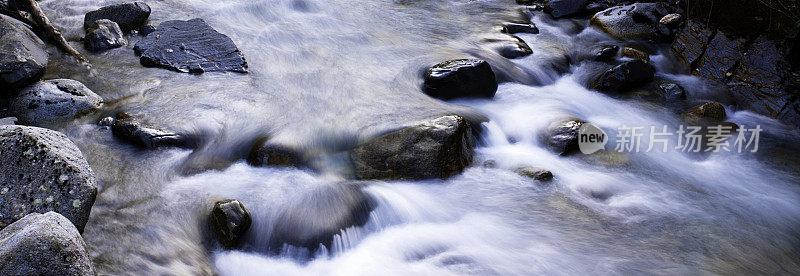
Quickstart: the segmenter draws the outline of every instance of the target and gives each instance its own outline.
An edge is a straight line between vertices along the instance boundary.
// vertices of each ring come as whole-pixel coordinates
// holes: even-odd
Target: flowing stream
[[[584,87],[599,64],[583,61],[595,45],[622,44],[578,19],[555,20],[536,12],[532,20],[542,33],[518,35],[532,47],[534,55],[507,61],[480,43],[480,36],[496,31],[495,26],[519,17],[519,6],[510,0],[162,0],[146,2],[152,7],[151,23],[200,17],[237,44],[249,63],[249,74],[211,73],[192,75],[141,66],[131,47],[139,38],[132,36],[127,47],[88,56],[93,70],[80,69],[53,48],[46,78],[71,78],[83,82],[107,101],[103,111],[57,127],[78,144],[98,177],[100,190],[83,235],[99,274],[346,275],[454,275],[743,274],[800,274],[800,148],[797,130],[751,112],[728,108],[728,121],[749,127],[760,125],[763,129],[759,152],[689,154],[678,151],[559,156],[546,149],[541,135],[552,122],[571,117],[581,118],[605,130],[614,141],[619,126],[678,127],[682,110],[709,99],[729,103],[726,94],[690,75],[671,55],[667,44],[647,44],[658,78],[680,83],[687,89],[688,101],[674,105],[650,101],[643,96],[611,97]],[[274,255],[265,249],[278,212],[301,193],[325,185],[335,185],[346,177],[346,149],[379,133],[442,114],[458,114],[472,119],[489,118],[483,125],[474,165],[449,180],[370,182],[365,189],[379,203],[365,226],[346,229],[329,248],[300,259],[289,251]],[[441,102],[420,92],[423,70],[446,59],[484,57],[504,79],[494,99]],[[121,143],[94,123],[117,111],[125,111],[160,127],[200,134],[205,145],[198,150],[177,149],[143,150]],[[215,200],[237,198],[249,209],[254,219],[243,250],[225,250],[214,245],[207,229],[207,216]],[[310,169],[251,167],[242,159],[255,141],[266,136],[317,153]],[[82,35],[83,14],[116,1],[43,0],[39,3],[75,46]],[[519,166],[543,167],[556,176],[547,184],[519,176],[512,171]],[[497,161],[495,169],[480,166],[485,160]]]

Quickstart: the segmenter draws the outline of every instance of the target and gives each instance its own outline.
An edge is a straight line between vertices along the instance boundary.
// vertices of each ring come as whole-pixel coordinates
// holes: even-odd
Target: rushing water
[[[650,56],[658,70],[657,77],[681,83],[690,95],[687,103],[665,104],[646,100],[647,94],[614,98],[585,88],[585,84],[603,65],[583,61],[595,45],[618,42],[586,25],[586,19],[554,21],[538,14],[533,19],[542,33],[518,35],[529,44],[536,54],[509,61],[491,52],[478,41],[498,24],[519,17],[518,6],[509,0],[372,0],[268,0],[254,1],[168,0],[150,2],[153,22],[200,17],[235,41],[249,62],[250,74],[211,73],[191,75],[140,66],[130,46],[89,56],[93,70],[80,69],[53,49],[47,76],[80,79],[107,101],[104,111],[59,127],[79,145],[99,178],[100,190],[84,235],[99,274],[221,274],[226,275],[483,274],[781,274],[800,273],[800,174],[796,158],[800,136],[796,130],[754,113],[728,108],[729,121],[746,126],[761,125],[764,130],[759,153],[684,154],[676,151],[560,157],[544,148],[541,134],[555,120],[572,117],[582,118],[605,130],[614,142],[617,126],[679,126],[679,112],[706,99],[730,103],[722,92],[683,71],[670,55],[666,45],[644,45],[657,54]],[[379,202],[366,225],[345,230],[330,248],[303,259],[292,253],[271,254],[265,249],[278,212],[299,194],[343,180],[343,150],[382,131],[438,115],[455,113],[474,119],[486,117],[474,166],[452,179],[409,182],[371,182],[365,190]],[[486,58],[504,80],[493,100],[438,101],[420,93],[421,70],[440,61],[471,56]],[[120,143],[94,124],[98,118],[122,110],[165,128],[199,133],[205,145],[196,151],[177,149],[143,151]],[[243,251],[227,251],[215,246],[208,235],[206,218],[214,200],[236,197],[249,208],[254,220]],[[241,159],[254,141],[265,135],[316,153],[311,170],[250,167]],[[116,1],[43,0],[40,5],[76,46],[81,35],[84,13]],[[517,166],[535,166],[550,169],[556,177],[551,183],[540,183],[514,174]],[[480,167],[483,160],[496,160],[497,168]]]

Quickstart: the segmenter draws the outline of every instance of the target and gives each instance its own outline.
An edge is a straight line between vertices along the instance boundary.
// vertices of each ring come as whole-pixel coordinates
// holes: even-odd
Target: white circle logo
[[[604,150],[608,140],[608,136],[606,134],[603,130],[592,125],[587,123],[582,125],[578,132],[578,141],[579,147],[581,152],[585,154],[591,154],[596,152],[600,150]]]

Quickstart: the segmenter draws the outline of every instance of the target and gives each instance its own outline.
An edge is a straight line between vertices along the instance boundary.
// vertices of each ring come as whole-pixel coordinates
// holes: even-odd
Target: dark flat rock
[[[151,12],[150,7],[145,3],[137,0],[136,2],[120,3],[104,7],[86,14],[84,18],[84,29],[88,30],[95,21],[102,19],[107,19],[117,23],[124,32],[128,32],[137,29],[146,22]]]
[[[155,31],[149,34],[137,43],[134,48],[137,54],[141,56],[140,61],[142,65],[150,67],[159,67],[183,72],[198,73],[217,71],[227,71],[243,73],[247,73],[247,64],[244,57],[232,40],[225,35],[218,32],[201,19],[197,18],[186,21],[175,20],[161,23]]]
[[[490,66],[486,61],[478,59],[460,59],[458,60],[452,60],[440,63],[432,67],[426,72],[424,84],[424,92],[430,96],[436,98],[446,100],[465,97],[470,98],[491,98],[495,95],[498,85],[493,71]]]

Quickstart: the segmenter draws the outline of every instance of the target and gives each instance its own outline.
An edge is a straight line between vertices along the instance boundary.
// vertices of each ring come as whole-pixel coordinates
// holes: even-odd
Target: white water
[[[250,65],[249,75],[213,74],[190,76],[159,69],[141,68],[129,47],[90,57],[97,71],[93,75],[65,70],[48,74],[81,79],[107,100],[120,100],[107,111],[125,108],[164,126],[198,130],[212,143],[201,151],[171,150],[144,152],[118,145],[107,133],[98,132],[90,120],[64,129],[79,144],[100,178],[102,187],[84,237],[101,274],[207,274],[215,272],[225,275],[479,275],[694,274],[788,274],[800,272],[800,204],[800,176],[791,161],[800,150],[792,145],[800,136],[797,131],[750,112],[729,110],[729,121],[750,127],[760,124],[765,130],[761,153],[684,154],[677,151],[561,157],[547,150],[540,135],[552,122],[571,117],[581,118],[607,131],[613,143],[619,125],[675,128],[682,123],[676,111],[686,106],[664,106],[636,98],[613,98],[583,87],[597,64],[573,62],[566,75],[551,68],[564,54],[577,61],[594,46],[615,41],[591,28],[584,28],[585,21],[533,19],[542,32],[537,35],[520,35],[536,54],[507,62],[477,45],[473,38],[513,15],[514,1],[352,1],[292,0],[244,1],[175,0],[150,2],[154,21],[200,17],[238,43]],[[452,179],[411,182],[371,182],[365,190],[379,202],[366,226],[347,229],[329,251],[321,250],[311,259],[297,258],[296,251],[274,256],[265,249],[277,213],[299,194],[319,186],[337,184],[341,162],[337,150],[382,130],[439,114],[452,113],[475,115],[478,111],[449,104],[467,105],[488,116],[474,166]],[[493,66],[518,81],[501,84],[495,99],[439,102],[419,93],[419,69],[442,60],[464,57],[469,53],[489,59]],[[295,169],[254,168],[235,158],[261,133],[327,153],[317,161],[323,174]],[[229,251],[207,244],[202,224],[211,204],[221,198],[239,198],[252,213],[254,222],[246,241],[247,251]],[[654,45],[662,54],[651,56],[660,78],[674,80],[688,89],[689,105],[707,100],[725,101],[725,96],[697,78],[682,74],[662,45]],[[41,1],[68,34],[80,36],[81,14],[113,1]],[[518,176],[512,171],[521,165],[551,169],[556,179],[544,184]],[[192,175],[181,174],[187,160],[204,160],[199,168],[219,168]],[[496,160],[498,168],[481,168],[483,160]]]

